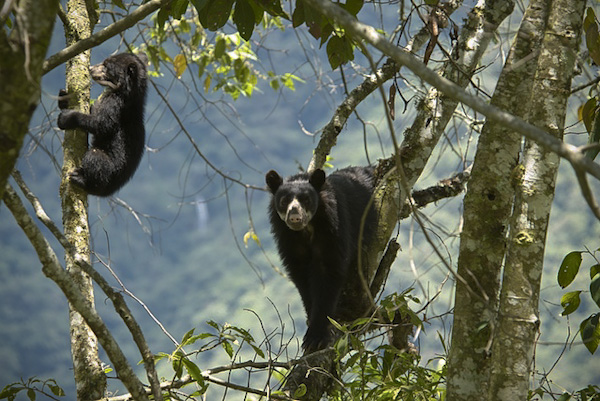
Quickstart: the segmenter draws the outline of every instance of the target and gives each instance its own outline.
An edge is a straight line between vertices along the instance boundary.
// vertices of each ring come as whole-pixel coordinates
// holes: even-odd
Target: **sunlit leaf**
[[[564,288],[571,284],[575,278],[579,270],[582,260],[582,251],[573,251],[566,255],[562,262],[558,272],[557,280],[561,288]]]
[[[560,315],[564,316],[568,315],[576,311],[580,304],[580,295],[581,291],[572,291],[574,292],[569,292],[565,294],[561,297],[561,306],[564,308]]]
[[[182,361],[189,375],[200,385],[204,385],[204,378],[202,375],[201,371],[198,366],[187,358],[182,358]]]
[[[222,344],[223,349],[224,349],[231,359],[232,356],[233,358],[233,354],[234,352],[233,347],[229,341],[224,341]]]
[[[181,77],[187,68],[187,62],[185,56],[182,54],[177,54],[173,60],[173,64],[174,68],[177,78],[181,78]]]
[[[300,384],[294,392],[293,397],[294,398],[300,398],[306,394],[307,390],[307,388],[305,384],[303,383],[301,384]]]

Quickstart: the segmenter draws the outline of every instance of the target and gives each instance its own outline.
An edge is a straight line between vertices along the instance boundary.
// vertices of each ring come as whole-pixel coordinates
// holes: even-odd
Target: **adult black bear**
[[[62,129],[82,129],[93,135],[91,146],[85,154],[79,167],[69,175],[70,181],[83,189],[90,194],[98,196],[109,196],[118,190],[133,176],[140,162],[145,145],[144,110],[146,97],[147,81],[147,56],[143,54],[135,55],[126,53],[109,56],[103,63],[90,67],[91,76],[97,82],[106,87],[102,95],[93,105],[89,115],[68,109],[67,91],[63,90],[59,91],[59,106],[61,112],[58,118],[58,127]]]
[[[269,207],[271,227],[282,262],[301,296],[308,318],[308,328],[303,341],[303,347],[308,353],[329,346],[333,338],[328,317],[336,318],[335,311],[341,291],[349,274],[357,274],[358,246],[361,219],[374,190],[373,169],[369,167],[349,167],[335,172],[326,178],[324,170],[315,170],[311,175],[304,173],[292,176],[284,180],[278,173],[272,170],[266,174],[266,182],[273,196]],[[370,240],[377,219],[374,208],[370,206],[365,223],[363,234],[363,245]]]

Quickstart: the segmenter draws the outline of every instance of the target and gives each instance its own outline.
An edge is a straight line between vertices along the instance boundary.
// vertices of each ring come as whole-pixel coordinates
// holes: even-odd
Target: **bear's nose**
[[[300,223],[302,219],[300,214],[297,210],[293,209],[294,210],[291,210],[288,217],[288,221],[291,223]]]

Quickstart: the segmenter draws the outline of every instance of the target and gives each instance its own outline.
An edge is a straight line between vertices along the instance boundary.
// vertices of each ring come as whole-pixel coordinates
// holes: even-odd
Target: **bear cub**
[[[91,77],[105,88],[103,95],[93,104],[90,115],[68,109],[68,94],[64,89],[59,92],[59,106],[61,110],[57,124],[62,130],[81,129],[93,135],[90,147],[85,154],[79,167],[69,174],[70,182],[82,188],[89,194],[105,197],[111,195],[121,188],[134,175],[143,154],[145,143],[144,112],[147,84],[147,56],[143,54],[136,55],[128,53],[123,53],[108,57],[103,63],[90,67]]]
[[[347,167],[326,176],[323,170],[315,170],[312,174],[302,173],[284,179],[275,171],[271,170],[266,175],[266,183],[272,195],[269,210],[271,229],[283,264],[300,294],[307,316],[308,328],[303,340],[303,349],[308,353],[330,346],[333,340],[331,324],[327,317],[336,318],[336,307],[347,277],[351,274],[357,274],[359,237],[361,220],[364,210],[369,207],[363,231],[363,246],[370,242],[377,220],[376,212],[369,202],[374,190],[373,167]]]

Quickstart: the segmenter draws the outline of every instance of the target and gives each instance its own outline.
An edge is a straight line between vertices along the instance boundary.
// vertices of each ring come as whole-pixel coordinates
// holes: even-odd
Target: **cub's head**
[[[136,55],[129,53],[121,53],[109,57],[99,64],[90,67],[90,73],[93,79],[100,84],[111,89],[111,90],[126,94],[141,93],[145,94],[147,77],[147,68],[148,60],[147,56],[143,53]]]
[[[319,202],[319,192],[325,182],[325,174],[323,170],[318,169],[311,174],[301,174],[284,179],[274,170],[269,171],[266,175],[266,182],[273,196],[272,205],[281,219],[291,230],[298,231],[303,230],[308,224],[316,213]]]

